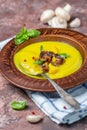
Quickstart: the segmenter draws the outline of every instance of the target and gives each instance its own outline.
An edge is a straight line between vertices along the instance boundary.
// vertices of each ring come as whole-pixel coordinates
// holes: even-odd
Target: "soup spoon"
[[[28,73],[28,74],[33,75],[37,76],[35,75],[41,76],[47,79],[53,86],[61,98],[66,102],[72,107],[76,109],[80,109],[80,105],[73,96],[72,96],[63,89],[53,80],[45,73],[40,73],[34,72],[36,73],[32,72],[34,73]]]
[[[76,109],[80,109],[80,105],[73,96],[72,96],[64,90],[57,84],[55,84],[57,83],[48,76],[46,75],[48,74],[42,73],[40,75],[46,78],[53,86],[61,98],[65,101],[71,106]]]
[[[41,76],[47,79],[53,86],[61,98],[65,101],[71,106],[76,109],[80,109],[80,105],[79,104],[74,97],[73,97],[59,86],[55,81],[50,78],[47,74],[40,71],[40,72],[33,70],[32,72],[31,69],[32,71],[31,67],[29,72],[27,69],[26,73],[31,75],[36,76],[36,75]],[[23,70],[25,67],[27,66],[22,65],[21,63],[20,66]]]

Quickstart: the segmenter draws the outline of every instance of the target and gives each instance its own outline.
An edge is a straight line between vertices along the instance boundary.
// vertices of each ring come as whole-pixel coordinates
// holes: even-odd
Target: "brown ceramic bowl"
[[[3,76],[9,81],[15,85],[21,88],[28,89],[28,90],[41,91],[48,92],[55,91],[55,90],[51,84],[50,85],[49,81],[42,79],[30,78],[32,77],[27,76],[19,71],[15,66],[13,60],[13,58],[16,52],[18,52],[18,51],[26,46],[35,42],[44,41],[60,41],[65,42],[73,46],[79,50],[83,58],[83,63],[80,69],[70,75],[63,78],[55,79],[55,82],[60,85],[63,89],[66,89],[74,87],[86,81],[87,81],[87,37],[84,35],[78,32],[65,29],[46,28],[41,29],[37,29],[41,31],[41,35],[39,37],[33,38],[30,39],[22,44],[21,44],[17,46],[14,43],[14,39],[7,43],[1,51],[0,54],[0,69]]]

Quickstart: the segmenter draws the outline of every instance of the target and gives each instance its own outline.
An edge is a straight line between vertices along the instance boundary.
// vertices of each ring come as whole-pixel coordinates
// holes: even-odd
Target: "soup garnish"
[[[22,43],[30,38],[32,38],[36,37],[40,35],[40,31],[33,29],[31,29],[29,30],[24,27],[25,28],[21,28],[23,29],[17,34],[16,35],[15,40],[14,38],[15,42],[15,45],[18,45]]]
[[[51,51],[45,51],[42,45],[40,47],[40,51],[41,51],[38,58],[33,57],[34,61],[34,64],[36,64],[40,65],[40,69],[42,69],[42,72],[49,72],[49,64],[51,64],[56,67],[63,64],[65,62],[65,58],[71,57],[69,55],[65,53],[60,53],[62,54],[55,53]]]
[[[41,78],[40,76],[36,76],[35,75],[45,72],[47,72],[47,75],[51,78],[53,79],[60,78],[67,76],[73,73],[78,70],[81,66],[83,61],[83,59],[79,51],[74,47],[69,44],[63,42],[55,41],[40,41],[42,42],[38,42],[30,44],[18,51],[14,56],[14,63],[18,70],[25,74],[26,75],[30,77],[37,78]],[[32,76],[33,74],[34,76]]]

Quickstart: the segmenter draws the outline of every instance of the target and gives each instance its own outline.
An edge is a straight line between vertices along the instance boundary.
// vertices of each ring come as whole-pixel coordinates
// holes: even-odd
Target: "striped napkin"
[[[48,116],[49,116],[49,118],[58,124],[62,123],[65,124],[70,124],[82,119],[83,118],[86,116],[87,116],[87,82],[85,83],[84,83],[71,89],[68,89],[67,92],[71,94],[71,95],[75,97],[75,99],[79,102],[81,109],[77,110],[76,110],[70,106],[64,101],[61,99],[57,93],[58,92],[38,92],[26,90],[24,90],[27,94],[41,110]],[[2,49],[2,48],[6,43],[12,39],[13,38],[10,38],[4,41],[0,42],[0,49]]]

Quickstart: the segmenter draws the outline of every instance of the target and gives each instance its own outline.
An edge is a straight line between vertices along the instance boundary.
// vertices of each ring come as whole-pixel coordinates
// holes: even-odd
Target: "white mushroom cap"
[[[52,20],[50,22],[50,26],[54,28],[67,28],[67,24],[66,20],[60,17],[56,17],[52,18]],[[49,23],[48,22],[48,24],[49,24]]]
[[[63,9],[67,11],[69,14],[70,12],[72,8],[73,7],[69,4],[66,4]]]
[[[71,27],[79,27],[81,24],[81,20],[78,18],[76,18],[72,21],[71,22],[69,25]]]
[[[68,24],[70,27],[79,27],[81,24],[81,20],[78,18],[76,18],[72,21],[71,22],[69,21],[71,17],[71,12],[72,6],[70,4],[66,4],[63,8],[59,7],[56,8],[54,12],[52,9],[48,9],[43,12],[40,18],[40,20],[44,25],[44,23],[48,23],[49,26],[56,28],[67,28]]]
[[[55,14],[53,10],[49,9],[47,10],[45,10],[42,14],[40,18],[40,21],[43,23],[47,23]]]
[[[56,17],[57,16],[64,18],[67,22],[68,21],[70,20],[70,15],[67,11],[60,7],[57,7],[55,10]]]
[[[26,118],[26,120],[32,123],[36,123],[42,120],[44,118],[40,115],[28,115]]]

